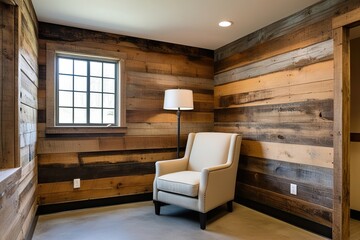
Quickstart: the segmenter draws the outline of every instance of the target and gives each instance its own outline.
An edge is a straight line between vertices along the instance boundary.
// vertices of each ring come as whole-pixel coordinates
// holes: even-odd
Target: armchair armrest
[[[203,206],[200,206],[202,212],[206,212],[221,204],[222,204],[234,199],[235,190],[236,176],[237,170],[234,164],[228,163],[216,166],[202,169],[201,174],[199,188],[199,197],[203,199],[199,201],[204,203]]]
[[[187,167],[188,162],[188,158],[182,158],[178,159],[169,160],[157,161],[155,164],[156,169],[155,176],[156,177],[157,177],[170,173],[181,171],[185,171]]]

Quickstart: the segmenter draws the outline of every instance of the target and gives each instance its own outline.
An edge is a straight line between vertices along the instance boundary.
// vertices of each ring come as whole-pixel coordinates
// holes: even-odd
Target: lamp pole
[[[177,126],[178,124],[177,129],[178,129],[177,132],[177,158],[179,158],[180,144],[180,119],[181,113],[180,108],[178,108],[177,113]]]

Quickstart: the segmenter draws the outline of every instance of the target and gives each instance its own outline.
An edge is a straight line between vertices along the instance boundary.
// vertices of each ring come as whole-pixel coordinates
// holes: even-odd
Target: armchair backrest
[[[186,152],[189,156],[188,170],[193,171],[201,171],[201,169],[227,163],[228,161],[232,161],[236,138],[237,134],[228,133],[206,132],[201,133],[193,133],[189,134],[188,142]]]

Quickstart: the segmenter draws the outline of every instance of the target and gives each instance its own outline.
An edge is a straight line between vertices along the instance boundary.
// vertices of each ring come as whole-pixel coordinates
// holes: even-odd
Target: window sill
[[[11,168],[9,169],[0,169],[0,200],[4,195],[7,188],[8,188],[18,181],[21,177],[21,168]]]
[[[45,131],[46,135],[72,135],[91,134],[122,134],[126,133],[127,129],[127,127],[62,127],[58,126],[60,127],[47,127]]]

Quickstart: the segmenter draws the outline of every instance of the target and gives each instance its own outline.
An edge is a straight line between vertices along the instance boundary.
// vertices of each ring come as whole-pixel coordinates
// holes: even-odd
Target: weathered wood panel
[[[241,155],[239,165],[239,169],[265,174],[276,177],[295,181],[307,184],[312,184],[316,183],[315,186],[321,186],[325,188],[332,188],[333,182],[333,173],[332,169],[309,165],[287,162],[281,161],[262,158]]]
[[[338,226],[346,224],[346,220],[342,220],[337,203],[341,198],[329,195],[335,190],[331,180],[337,181],[332,175],[338,166],[334,162],[335,153],[333,146],[339,144],[334,142],[334,119],[339,118],[337,106],[334,102],[334,93],[338,86],[334,84],[334,50],[341,51],[341,46],[333,46],[332,17],[360,7],[360,1],[329,0],[321,2],[261,29],[215,51],[214,124],[215,131],[236,132],[243,133],[242,158],[255,159],[263,164],[255,168],[252,164],[240,165],[242,176],[237,187],[238,197],[261,203],[334,228],[335,238],[340,239],[343,234]],[[289,196],[287,191],[292,181],[307,189],[301,196]],[[301,166],[316,167],[316,175],[294,177],[294,172],[301,174]],[[275,161],[280,168],[283,164],[288,167],[282,173],[284,177],[275,174],[273,170],[267,170]],[[327,176],[326,182],[318,183],[321,175]],[[332,224],[333,205],[335,212],[334,216],[337,220]],[[342,17],[347,21],[352,17]],[[336,138],[342,138],[339,133]],[[340,181],[337,186],[341,189]]]
[[[325,100],[298,102],[286,104],[263,105],[248,107],[233,108],[215,109],[215,122],[250,122],[273,123],[279,123],[298,122],[302,123],[311,122],[333,122],[333,99],[327,99]]]
[[[142,176],[151,176],[154,172],[154,162],[158,160],[171,159],[175,157],[177,125],[176,112],[163,110],[164,90],[171,88],[184,88],[194,90],[194,111],[182,111],[181,146],[184,148],[188,132],[212,131],[214,116],[213,51],[130,37],[44,23],[39,23],[39,59],[38,125],[39,180],[44,188],[40,191],[41,204],[47,204],[143,193],[152,191],[152,180],[147,180],[140,184],[135,181]],[[125,70],[126,74],[126,111],[127,129],[125,134],[115,134],[69,135],[64,134],[50,135],[50,131],[46,129],[48,119],[45,118],[53,111],[47,108],[49,101],[46,97],[47,91],[53,87],[48,78],[47,73],[51,72],[53,66],[49,66],[47,47],[54,43],[73,48],[96,48],[99,52],[103,51],[126,54]],[[72,190],[71,183],[74,178],[84,179],[84,184],[80,189]],[[125,179],[126,183],[123,187],[114,187],[110,180]],[[61,183],[68,184],[71,188],[58,192],[51,192]],[[102,187],[93,192],[85,187],[87,183]]]
[[[231,70],[215,75],[214,84],[218,85],[258,76],[278,71],[296,68],[306,66],[318,62],[327,60],[332,59],[333,47],[333,40],[326,40],[328,41],[317,43],[305,48],[285,53],[272,57],[241,67]]]
[[[176,135],[166,136],[138,136],[116,137],[98,137],[74,138],[51,138],[47,139],[43,138],[39,138],[37,146],[38,146],[38,154],[55,153],[64,153],[87,152],[112,151],[124,150],[155,149],[174,148],[177,146],[176,139]],[[185,146],[187,135],[181,135],[181,146]]]
[[[64,181],[70,181],[76,178],[85,179],[92,179],[122,176],[142,175],[155,173],[155,166],[154,162],[143,163],[127,162],[126,163],[110,164],[106,163],[100,164],[91,164],[70,166],[62,167],[58,164],[48,165],[39,165],[39,183],[59,182]]]
[[[286,162],[298,163],[303,164],[322,167],[327,168],[333,168],[333,160],[334,152],[332,147],[325,147],[306,145],[287,144],[271,142],[260,142],[256,141],[244,140],[242,143],[242,148],[241,152],[243,155],[261,158],[268,159],[278,160]]]
[[[2,122],[1,130],[2,141],[2,150],[6,150],[7,166],[1,165],[0,167],[18,167],[12,176],[3,176],[5,170],[0,170],[0,238],[5,240],[16,239],[25,239],[29,238],[30,228],[33,224],[37,207],[37,160],[35,147],[36,143],[37,121],[36,117],[37,101],[37,48],[38,44],[37,39],[37,21],[31,0],[18,0],[16,1],[8,1],[18,6],[7,6],[0,2],[1,20],[5,20],[1,25],[1,34],[0,43],[1,49],[0,60],[1,104],[4,108],[1,109]],[[3,78],[5,72],[7,76]],[[6,161],[0,161],[2,164]],[[12,146],[11,150],[8,146]]]
[[[274,56],[281,53],[296,50],[319,42],[328,40],[332,38],[332,33],[331,20],[327,18],[326,20],[317,22],[308,26],[303,26],[303,28],[297,30],[270,40],[259,44],[249,48],[244,51],[234,54],[217,62],[215,66],[215,73],[219,73],[255,62],[261,60],[265,59],[270,56]]]
[[[43,204],[72,201],[88,199],[93,199],[109,197],[131,195],[152,192],[152,187],[154,176],[154,174],[148,174],[144,175],[136,175],[130,176],[105,178],[88,180],[81,179],[81,188],[74,191],[72,181],[51,183],[43,183],[39,184],[39,198],[40,204]]]
[[[303,200],[299,200],[295,198],[281,194],[273,192],[269,190],[255,187],[251,186],[238,182],[237,187],[236,197],[249,199],[271,207],[279,209],[279,210],[291,213],[312,221],[316,221],[316,222],[326,226],[331,227],[332,223],[332,209],[308,202]]]
[[[299,182],[292,180],[285,179],[280,177],[276,177],[261,173],[243,170],[238,171],[238,179],[241,183],[245,184],[259,188],[264,189],[283,195],[306,201],[312,203],[320,205],[328,208],[332,208],[332,198],[333,200],[332,188],[325,188],[321,186],[316,187],[311,184],[307,184]],[[290,194],[289,189],[290,184],[297,184],[297,195],[295,196]]]
[[[2,156],[1,154],[0,168],[4,168],[19,167],[19,161],[18,148],[17,144],[18,140],[17,134],[18,130],[16,126],[17,116],[17,102],[18,100],[17,95],[18,77],[16,73],[18,69],[17,62],[18,58],[17,51],[19,47],[16,41],[18,38],[17,32],[18,28],[17,24],[18,20],[18,11],[16,7],[1,3],[2,19],[1,17],[2,24],[1,33],[2,37],[1,62],[2,67],[1,84],[1,101],[2,105],[1,110],[1,140]]]
[[[37,206],[36,196],[37,182],[36,160],[33,160],[24,167],[19,170],[20,176],[13,181],[7,184],[5,192],[0,193],[1,194],[0,201],[0,215],[2,216],[0,219],[0,228],[2,239],[25,239],[30,229],[29,229],[35,217]]]
[[[248,49],[265,43],[282,36],[287,35],[295,38],[292,34],[300,29],[304,31],[308,31],[310,25],[327,19],[331,21],[331,17],[342,14],[359,6],[358,1],[338,0],[326,0],[304,9],[288,17],[278,21],[254,32],[246,36],[224,46],[215,51],[215,61],[218,62],[223,59],[230,57],[236,53],[241,53]],[[295,39],[295,41],[290,43],[284,42],[282,46],[290,45],[306,40],[301,37]],[[326,31],[318,33],[326,35]],[[324,41],[319,39],[318,42]],[[287,50],[291,52],[291,49]]]
[[[334,86],[334,107],[337,113],[334,117],[334,204],[333,233],[335,239],[349,239],[350,225],[349,227],[350,217],[350,160],[349,156],[350,142],[350,75],[350,50],[349,29],[347,25],[352,24],[357,24],[360,20],[360,14],[359,9],[357,9],[347,14],[334,19],[333,23],[334,41],[334,64],[335,62],[334,77],[335,81]]]
[[[264,189],[284,195],[326,207],[332,208],[332,189],[333,181],[331,169],[308,165],[302,164],[279,161],[242,155],[239,166],[238,177],[238,181],[244,184],[255,187]],[[297,195],[295,196],[290,194],[289,187],[290,183],[297,184]]]
[[[268,142],[272,142],[294,144],[308,145],[329,147],[333,146],[333,122],[313,122],[305,123],[299,122],[291,123],[293,122],[275,123],[249,122],[216,122],[214,125],[214,130],[220,132],[233,132],[241,134],[244,140],[248,140]]]
[[[319,82],[327,80],[330,80],[334,78],[333,67],[333,61],[331,60],[305,66],[301,68],[297,68],[268,74],[252,78],[245,79],[241,81],[238,81],[214,87],[215,91],[215,96],[216,102],[219,97],[224,96],[240,93],[259,91],[268,89],[272,89],[280,87],[293,86],[315,82]]]

